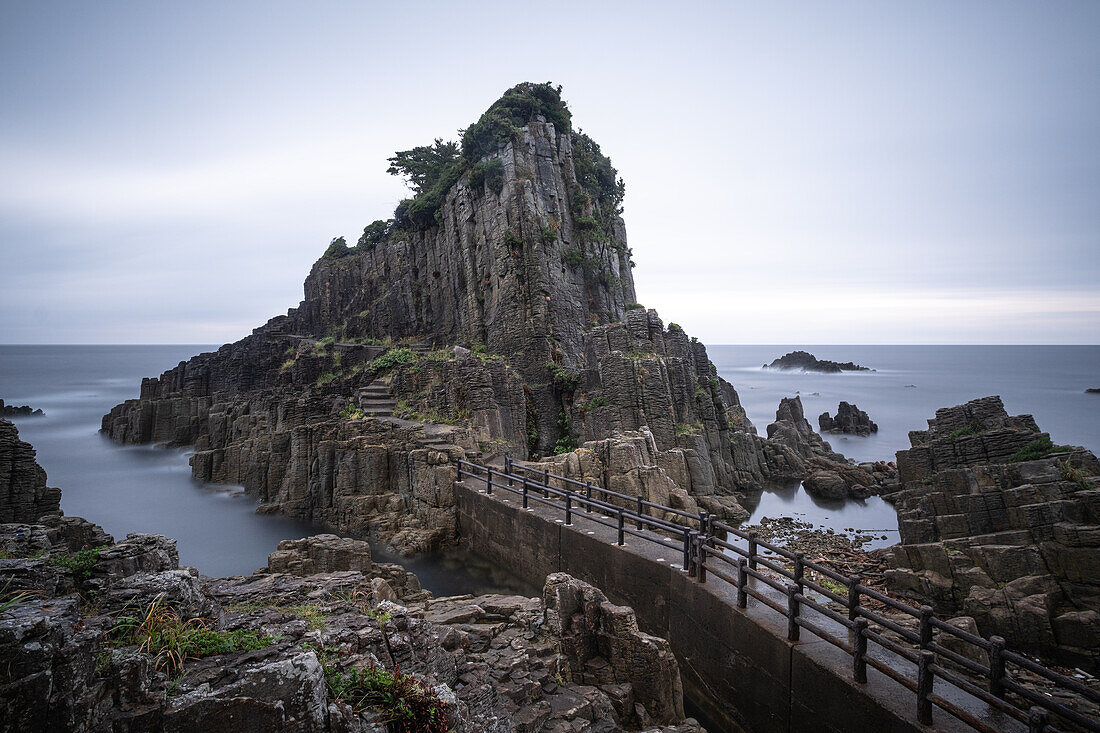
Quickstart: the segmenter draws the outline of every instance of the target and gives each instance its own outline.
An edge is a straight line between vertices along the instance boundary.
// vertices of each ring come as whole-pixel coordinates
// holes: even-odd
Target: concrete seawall
[[[753,733],[804,731],[902,733],[930,730],[915,721],[915,694],[872,668],[866,685],[853,682],[850,656],[803,628],[801,641],[793,643],[786,640],[786,618],[751,598],[747,609],[736,608],[736,589],[712,575],[702,585],[682,571],[682,553],[630,536],[625,546],[616,545],[616,529],[591,522],[582,511],[575,513],[572,527],[563,524],[562,512],[531,501],[529,510],[522,509],[520,497],[498,490],[488,496],[475,478],[454,484],[460,534],[471,550],[505,567],[538,587],[549,572],[565,572],[600,587],[613,602],[634,607],[642,630],[668,639],[680,664],[685,691],[714,720],[728,731],[744,730]],[[936,710],[935,731],[972,730],[947,714]],[[1016,730],[1015,721],[986,719],[988,723],[1004,730]],[[936,692],[959,704],[967,703],[937,686]]]

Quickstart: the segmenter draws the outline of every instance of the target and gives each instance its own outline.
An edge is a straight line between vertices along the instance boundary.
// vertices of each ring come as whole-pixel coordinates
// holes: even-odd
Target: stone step
[[[365,417],[389,417],[393,415],[392,409],[384,408],[362,407],[361,409]]]
[[[361,388],[358,392],[360,396],[371,396],[386,397],[390,396],[389,390],[384,388]]]
[[[368,407],[377,408],[387,408],[391,409],[396,407],[396,401],[392,399],[369,399],[367,400],[360,400],[360,406],[364,408]]]

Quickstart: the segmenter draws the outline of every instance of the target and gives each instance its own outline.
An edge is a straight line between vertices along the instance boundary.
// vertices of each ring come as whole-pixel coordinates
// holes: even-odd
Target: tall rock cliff
[[[518,459],[565,453],[582,444],[641,429],[652,435],[655,455],[691,494],[723,495],[779,477],[797,479],[805,466],[782,441],[763,440],[749,423],[732,386],[719,377],[702,344],[636,303],[631,256],[619,207],[624,188],[609,160],[589,137],[575,131],[559,92],[548,85],[522,84],[510,90],[464,133],[462,145],[440,142],[394,155],[391,172],[407,175],[416,195],[399,206],[392,220],[373,222],[352,248],[338,238],[312,268],[301,304],[240,340],[143,382],[140,398],[115,407],[103,420],[103,430],[116,440],[194,446],[193,470],[199,479],[238,483],[279,510],[346,528],[370,529],[416,550],[444,540],[453,530],[446,487],[455,457],[509,451]],[[391,411],[410,420],[375,417]]]
[[[61,493],[59,489],[46,487],[46,473],[36,461],[36,453],[31,445],[18,439],[18,431],[13,423],[0,418],[0,523],[35,523],[45,515],[58,515]]]

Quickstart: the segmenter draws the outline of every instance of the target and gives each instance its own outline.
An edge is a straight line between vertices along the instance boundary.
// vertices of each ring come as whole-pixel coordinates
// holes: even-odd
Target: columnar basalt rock
[[[60,489],[46,487],[46,473],[36,461],[34,447],[18,439],[18,431],[13,423],[0,418],[0,523],[36,523],[39,518],[48,515],[60,515]]]
[[[898,453],[898,463],[904,481],[902,490],[892,497],[898,509],[901,544],[894,548],[887,577],[889,587],[933,604],[941,613],[971,615],[984,635],[999,634],[1015,645],[1063,663],[1095,670],[1100,666],[1100,477],[1100,464],[1092,453],[1083,449],[1050,445],[1029,415],[1009,416],[998,397],[990,397],[938,411],[928,430],[910,433],[913,448]],[[1045,457],[1024,450],[1037,442],[1048,447]]]
[[[623,190],[609,161],[589,138],[571,130],[567,115],[534,113],[479,150],[479,160],[455,159],[455,176],[431,217],[375,223],[353,249],[337,242],[317,261],[305,281],[303,302],[238,342],[201,355],[142,383],[140,398],[116,406],[103,420],[103,432],[123,443],[156,443],[193,447],[192,471],[199,480],[240,484],[269,509],[324,523],[344,532],[365,532],[408,552],[427,550],[454,537],[453,509],[446,486],[457,458],[511,455],[517,459],[543,457],[646,428],[652,437],[658,466],[704,508],[732,518],[741,514],[732,492],[808,475],[800,445],[758,436],[731,385],[719,377],[702,344],[636,303],[631,257],[618,207]],[[396,419],[364,414],[360,394],[385,403]],[[490,186],[474,170],[497,164],[500,179]],[[547,100],[558,93],[536,85]]]

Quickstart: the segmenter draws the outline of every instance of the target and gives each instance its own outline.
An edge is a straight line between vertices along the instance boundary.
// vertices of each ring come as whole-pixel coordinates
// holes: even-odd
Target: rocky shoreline
[[[255,575],[210,579],[179,565],[174,541],[163,536],[130,534],[118,544],[93,523],[62,516],[54,504],[37,522],[12,522],[14,507],[4,507],[0,516],[0,657],[6,661],[0,684],[0,731],[238,731],[243,720],[252,729],[292,731],[607,731],[702,733],[702,727],[685,715],[678,666],[665,641],[639,632],[633,610],[610,603],[598,589],[563,574],[549,575],[540,598],[495,595],[434,598],[400,565],[374,563],[368,543],[324,534],[282,543]],[[8,431],[0,433],[0,447],[13,444],[25,461],[26,447]],[[39,468],[31,493],[41,497],[46,475]]]

